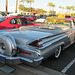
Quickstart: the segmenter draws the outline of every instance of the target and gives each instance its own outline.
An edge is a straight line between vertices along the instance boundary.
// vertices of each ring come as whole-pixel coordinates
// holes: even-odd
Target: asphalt
[[[66,74],[71,75],[75,75],[75,62],[69,69],[66,73]]]
[[[67,68],[67,64],[68,65],[74,60],[75,60],[75,43],[73,44],[69,47],[63,51],[62,50],[61,56],[57,59],[53,59],[49,57],[49,58],[42,62],[44,63],[40,64],[43,66],[51,69],[54,70],[61,72],[62,72],[62,71],[66,66]],[[70,75],[75,75],[75,61],[74,62],[70,67],[71,68],[67,69],[67,72],[66,70],[65,74]]]
[[[12,72],[11,73],[6,73],[0,70],[0,75],[67,75],[57,71],[42,66],[38,66],[38,67],[32,67],[25,64],[20,64],[20,65],[10,66],[10,67],[14,68],[15,70]],[[5,65],[0,63],[0,67],[4,66]],[[9,65],[8,65],[9,66]]]

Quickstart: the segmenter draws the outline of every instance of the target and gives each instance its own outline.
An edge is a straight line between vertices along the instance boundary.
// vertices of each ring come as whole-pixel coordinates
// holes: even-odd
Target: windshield
[[[42,17],[42,19],[46,19],[46,17]]]
[[[44,29],[42,28],[49,29],[54,29],[59,27],[60,28],[65,29],[63,28],[68,29],[72,28],[72,21],[67,19],[62,19],[52,18],[48,18],[47,20],[46,18],[45,25],[42,25],[40,28]]]
[[[72,20],[66,19],[62,18],[64,19],[52,18],[48,18],[47,20],[46,18],[45,24],[39,26],[33,27],[25,27],[25,29],[33,29],[31,30],[35,29],[39,29],[37,28],[41,29],[45,29],[49,30],[52,29],[50,30],[54,29],[58,29],[65,30],[73,28],[72,27],[72,23],[73,25]]]
[[[0,23],[7,19],[8,18],[0,18]]]

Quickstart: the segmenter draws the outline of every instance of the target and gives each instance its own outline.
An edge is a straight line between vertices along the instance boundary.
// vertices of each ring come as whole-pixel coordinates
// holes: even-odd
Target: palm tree
[[[7,5],[8,0],[6,0],[6,9],[5,15],[6,13],[6,16],[8,11],[7,10],[8,10]]]
[[[16,8],[15,13],[17,13],[17,10],[18,0],[16,0]]]
[[[49,9],[50,12],[51,7],[53,4],[54,3],[50,2],[48,3]]]
[[[31,14],[31,4],[35,1],[33,0],[28,0],[25,2],[30,3],[30,16]]]
[[[64,7],[62,7],[62,11],[64,12]]]
[[[28,1],[26,0],[22,0],[19,2],[23,2],[23,16],[24,14],[24,2]]]
[[[52,4],[53,10],[54,11],[55,4]]]
[[[66,7],[68,13],[70,13],[71,7],[69,6]]]
[[[60,10],[61,13],[62,6],[59,6]]]
[[[74,6],[71,6],[72,12],[72,14],[74,10]]]

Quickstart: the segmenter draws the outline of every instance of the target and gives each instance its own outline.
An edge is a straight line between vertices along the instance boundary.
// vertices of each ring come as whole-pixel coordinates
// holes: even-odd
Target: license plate
[[[5,59],[6,60],[4,57],[0,57],[0,61],[1,63],[5,63]]]

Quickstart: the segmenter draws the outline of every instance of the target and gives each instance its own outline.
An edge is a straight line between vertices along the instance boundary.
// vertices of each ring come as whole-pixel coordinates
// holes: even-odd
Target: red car
[[[29,15],[24,15],[24,17],[31,21],[37,20],[36,19],[36,17],[32,15],[31,16]]]
[[[65,15],[66,20],[67,19],[70,19],[74,21],[72,22],[75,22],[75,18],[71,17],[73,16]]]
[[[15,16],[13,17],[1,17],[0,20],[0,29],[7,29],[18,28],[22,26],[40,26],[40,25],[32,23],[32,22],[23,17],[19,16]]]

